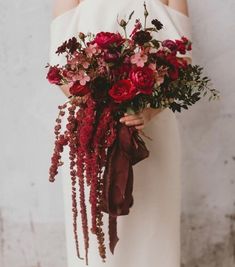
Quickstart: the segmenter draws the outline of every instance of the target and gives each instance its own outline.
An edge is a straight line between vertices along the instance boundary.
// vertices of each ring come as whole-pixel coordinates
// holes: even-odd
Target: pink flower
[[[101,52],[101,51],[98,47],[96,43],[94,44],[89,44],[88,47],[87,47],[84,49],[88,57],[92,57],[92,56],[97,54]]]
[[[80,81],[80,84],[84,86],[86,83],[90,81],[90,77],[82,70],[81,69],[77,75],[76,74],[76,79]]]
[[[140,52],[137,53],[133,55],[132,55],[130,59],[132,64],[136,64],[139,67],[143,67],[145,63],[146,63],[148,59],[147,55],[144,54]]]
[[[151,62],[148,66],[149,68],[155,71],[156,69],[156,64],[152,63]]]
[[[131,34],[130,35],[131,38],[137,31],[141,29],[142,26],[140,20],[138,19],[136,19],[135,26]]]

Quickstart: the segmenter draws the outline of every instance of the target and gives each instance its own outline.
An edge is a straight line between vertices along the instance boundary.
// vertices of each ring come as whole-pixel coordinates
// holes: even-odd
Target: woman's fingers
[[[131,119],[133,120],[129,120],[124,123],[129,126],[140,125],[144,124],[144,120],[142,119]]]
[[[138,130],[143,130],[144,129],[144,125],[143,124],[141,125],[136,126],[134,127]]]
[[[125,122],[134,120],[138,119],[142,119],[143,117],[140,115],[136,114],[134,115],[127,115],[121,118],[120,121],[121,122]]]

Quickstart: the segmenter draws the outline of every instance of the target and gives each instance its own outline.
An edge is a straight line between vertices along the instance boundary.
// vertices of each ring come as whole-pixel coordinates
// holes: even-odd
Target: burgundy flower
[[[117,46],[117,47],[121,45],[124,41],[123,37],[118,33],[105,32],[101,32],[97,34],[94,40],[94,44],[95,43],[102,48],[108,48],[113,45]]]
[[[69,90],[72,95],[79,96],[83,96],[90,92],[90,90],[85,84],[84,86],[79,83],[81,82],[77,81],[70,87],[70,89]]]
[[[56,54],[60,55],[58,54],[64,54],[62,53],[66,52],[67,46],[67,41],[66,41],[64,42],[63,43],[63,44],[57,48]]]
[[[152,91],[154,83],[154,71],[148,67],[137,67],[133,69],[132,69],[129,76],[130,76],[130,79],[136,87],[138,91],[138,92],[149,95],[150,94],[152,94]]]
[[[179,75],[179,71],[178,68],[175,68],[169,71],[169,77],[172,79],[170,80],[174,80],[173,81],[178,79]]]
[[[120,80],[112,86],[112,87],[109,91],[109,95],[113,98],[116,103],[121,103],[125,101],[133,99],[136,94],[137,93],[136,88],[134,85],[130,80],[124,79],[125,80]]]
[[[121,64],[121,65],[117,67],[112,70],[112,74],[113,74],[115,80],[115,77],[127,77],[131,69],[131,65],[127,63],[125,63]]]
[[[141,31],[138,31],[134,34],[132,38],[136,44],[140,45],[141,46],[145,44],[143,43],[149,42],[152,38],[151,34],[148,32],[143,30],[139,30]]]
[[[48,74],[47,72],[47,77],[46,77],[51,84],[55,84],[60,85],[60,84],[62,77],[60,73],[60,69],[58,67],[54,66],[52,68],[52,65],[49,69]]]
[[[161,30],[163,28],[163,24],[158,20],[157,19],[153,19],[151,22],[155,27],[157,30]]]
[[[179,69],[180,65],[178,60],[177,60],[176,56],[169,54],[171,55],[167,55],[166,58],[167,62],[170,64],[170,68],[169,72],[168,72],[171,79],[174,80],[178,79],[179,73]]]
[[[68,48],[70,53],[73,54],[77,49],[81,47],[81,45],[74,36],[73,38],[72,36],[72,38],[68,40],[67,44],[67,48]]]
[[[186,52],[186,46],[184,42],[180,40],[175,40],[177,46],[177,50],[181,53],[179,54],[185,54]]]
[[[173,52],[177,52],[177,48],[178,48],[175,42],[171,40],[167,39],[168,40],[164,40],[162,43],[162,46],[165,47],[166,47],[172,51]]]
[[[107,50],[104,54],[104,58],[105,62],[113,62],[118,61],[116,60],[120,57],[119,56],[117,52],[112,53],[108,51]]]

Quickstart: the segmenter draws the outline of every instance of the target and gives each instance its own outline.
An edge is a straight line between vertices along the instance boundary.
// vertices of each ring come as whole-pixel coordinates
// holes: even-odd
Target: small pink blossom
[[[167,69],[165,68],[159,68],[155,73],[156,82],[159,87],[162,83],[163,83],[165,79],[165,75],[167,74]]]
[[[135,64],[139,67],[143,67],[145,63],[146,63],[148,59],[147,55],[144,54],[140,52],[137,53],[131,56],[131,63],[133,64]]]
[[[91,57],[96,54],[100,53],[101,50],[99,49],[97,44],[96,43],[94,44],[89,44],[88,47],[87,47],[84,49],[88,57]]]
[[[149,68],[155,71],[156,69],[156,64],[152,63],[151,62],[148,66]]]
[[[82,70],[80,70],[73,78],[74,81],[79,80],[81,85],[85,85],[89,80],[90,82],[90,77]]]
[[[89,62],[85,61],[81,63],[84,68],[87,69],[88,69],[89,65],[90,66]]]

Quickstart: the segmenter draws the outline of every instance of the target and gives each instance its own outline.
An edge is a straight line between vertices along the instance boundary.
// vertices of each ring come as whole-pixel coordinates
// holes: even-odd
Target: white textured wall
[[[49,0],[29,0],[7,1],[0,0],[0,74],[1,78],[0,105],[1,109],[0,116],[1,127],[0,140],[0,267],[65,267],[65,243],[62,192],[60,176],[54,184],[48,182],[48,170],[53,143],[53,126],[57,111],[57,104],[64,102],[64,96],[57,88],[49,86],[46,81],[44,66],[47,60],[49,43],[49,29],[51,4]],[[189,0],[190,12],[193,26],[194,62],[205,66],[206,72],[213,80],[214,86],[221,91],[221,101],[208,104],[206,100],[194,106],[190,111],[177,114],[182,134],[184,161],[183,165],[182,230],[182,267],[231,267],[235,266],[235,154],[235,122],[234,118],[235,92],[234,88],[235,50],[235,21],[233,17],[235,10],[235,0],[207,0],[201,1]]]
[[[218,0],[207,0],[201,1],[189,0],[193,29],[194,52],[195,62],[205,66],[206,72],[212,79],[215,87],[221,91],[221,101],[208,104],[204,101],[195,105],[191,111],[179,115],[184,147],[183,205],[182,224],[182,237],[183,267],[189,267],[230,267],[235,266],[235,150],[235,92],[234,88],[235,52],[234,44],[235,40],[235,21],[234,17],[235,7],[235,0],[222,1]]]

